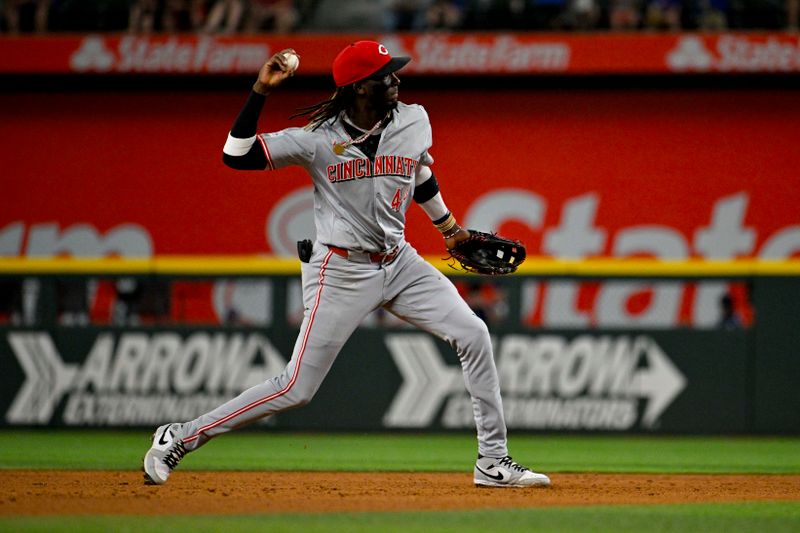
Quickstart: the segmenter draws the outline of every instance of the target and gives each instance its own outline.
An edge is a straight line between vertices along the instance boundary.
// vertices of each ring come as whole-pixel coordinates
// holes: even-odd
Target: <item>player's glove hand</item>
[[[469,229],[469,238],[459,240],[453,244],[448,242],[448,252],[462,270],[469,272],[487,275],[503,275],[513,273],[526,258],[526,251],[524,245],[519,241],[513,241],[496,235]]]

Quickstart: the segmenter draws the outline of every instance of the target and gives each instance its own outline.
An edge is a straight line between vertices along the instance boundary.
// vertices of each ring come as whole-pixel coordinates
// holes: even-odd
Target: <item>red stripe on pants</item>
[[[316,313],[320,303],[325,271],[326,267],[333,252],[329,251],[325,257],[321,266],[320,271],[317,294],[316,295],[314,305],[311,312],[308,325],[306,329],[293,373],[289,383],[281,390],[264,398],[255,401],[243,407],[221,419],[204,427],[201,427],[195,435],[182,439],[186,444],[197,439],[199,435],[216,427],[264,403],[279,397],[287,393],[295,383],[298,377],[303,355],[305,350]]]

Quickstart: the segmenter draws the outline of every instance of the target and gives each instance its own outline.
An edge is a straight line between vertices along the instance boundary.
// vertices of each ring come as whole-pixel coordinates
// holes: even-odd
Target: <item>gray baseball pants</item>
[[[405,242],[393,262],[385,264],[355,262],[334,253],[325,244],[315,243],[311,262],[302,264],[302,279],[305,314],[291,359],[281,374],[249,389],[219,407],[183,425],[181,435],[188,450],[195,450],[212,438],[270,415],[307,404],[312,399],[334,362],[340,350],[356,328],[369,313],[381,306],[395,315],[451,344],[459,356],[467,388],[472,400],[480,454],[489,457],[507,456],[506,430],[497,373],[487,326],[472,311],[449,280],[419,255],[413,247]]]

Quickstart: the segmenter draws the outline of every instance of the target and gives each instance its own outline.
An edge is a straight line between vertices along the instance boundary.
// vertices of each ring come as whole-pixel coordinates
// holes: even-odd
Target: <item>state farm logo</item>
[[[170,37],[166,39],[146,36],[127,36],[117,39],[91,35],[84,38],[78,48],[70,57],[70,65],[73,70],[79,72],[100,72],[191,73],[250,73],[259,69],[270,53],[270,47],[262,43],[235,42],[221,42],[214,38],[206,36],[196,37]]]
[[[665,59],[669,69],[678,72],[690,71],[705,72],[711,71],[724,72],[790,72],[800,70],[800,40],[796,37],[770,36],[765,39],[741,35],[724,35],[717,38],[704,39],[697,36],[690,35],[679,38],[674,49],[668,52]]]
[[[691,70],[706,71],[712,66],[714,59],[712,55],[706,48],[702,39],[694,36],[680,38],[676,47],[667,54],[667,64],[672,70],[679,71]]]
[[[432,35],[423,35],[413,41],[413,48],[406,48],[402,39],[396,36],[385,35],[380,39],[393,54],[410,56],[414,58],[407,68],[411,71],[420,73],[425,72],[448,73],[473,72],[512,73],[565,71],[569,68],[572,51],[569,42],[554,40],[529,42],[512,35],[500,34],[491,38],[481,39],[470,36],[461,39],[452,36]]]
[[[107,72],[112,69],[116,60],[115,56],[106,46],[105,41],[102,37],[94,36],[87,36],[83,41],[80,47],[70,58],[70,65],[73,70],[80,72],[90,71]]]

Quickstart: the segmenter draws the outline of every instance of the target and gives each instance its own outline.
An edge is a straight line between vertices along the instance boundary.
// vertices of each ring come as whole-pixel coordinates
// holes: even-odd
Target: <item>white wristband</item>
[[[255,142],[257,137],[257,135],[246,139],[236,138],[229,134],[223,149],[224,153],[231,156],[242,156],[248,153]]]

